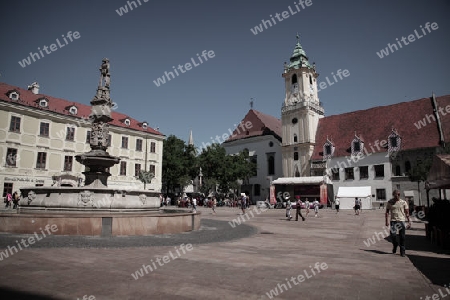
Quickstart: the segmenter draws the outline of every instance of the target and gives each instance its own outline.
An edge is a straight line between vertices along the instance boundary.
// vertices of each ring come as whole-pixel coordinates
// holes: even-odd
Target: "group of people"
[[[299,221],[298,220],[299,215],[302,219],[302,221],[305,221],[305,217],[301,214],[302,202],[299,195],[295,198],[297,199],[296,204],[296,221]],[[292,219],[291,213],[292,207],[292,203],[290,200],[290,196],[286,196],[285,198],[286,202],[286,216],[289,221]],[[320,203],[316,198],[313,202],[313,206],[315,214],[315,217],[318,217]],[[304,204],[305,205],[305,209],[306,215],[304,216],[308,217],[310,210],[310,203],[307,197]]]
[[[16,191],[12,194],[8,192],[7,192],[4,200],[5,206],[5,208],[11,208],[16,209],[18,206],[20,200],[20,196],[18,192]]]

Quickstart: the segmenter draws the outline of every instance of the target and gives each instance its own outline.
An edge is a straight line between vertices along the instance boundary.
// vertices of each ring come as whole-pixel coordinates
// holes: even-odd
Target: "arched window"
[[[310,84],[313,84],[312,80],[312,76],[310,74],[309,77]]]
[[[406,161],[405,164],[405,172],[407,173],[411,171],[411,163],[408,161]]]
[[[297,82],[297,76],[295,73],[292,77],[292,84],[298,83]]]
[[[401,170],[400,165],[397,165],[395,168],[395,176],[401,176]]]
[[[294,143],[298,142],[298,138],[296,133],[295,135],[294,133],[293,138]]]
[[[297,161],[298,159],[298,152],[294,152],[294,161]]]

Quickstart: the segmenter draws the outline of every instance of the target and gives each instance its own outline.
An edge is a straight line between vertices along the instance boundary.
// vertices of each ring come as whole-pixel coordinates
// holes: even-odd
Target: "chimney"
[[[33,94],[39,94],[39,89],[40,87],[38,83],[37,82],[33,82],[29,87],[28,85],[28,90],[31,90]]]

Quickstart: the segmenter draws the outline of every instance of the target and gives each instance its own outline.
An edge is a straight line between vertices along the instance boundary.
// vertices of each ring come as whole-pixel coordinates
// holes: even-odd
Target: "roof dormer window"
[[[401,140],[402,140],[398,133],[395,129],[392,129],[392,131],[390,135],[388,137],[388,153],[391,153],[399,151],[401,148]]]
[[[358,156],[363,154],[364,144],[364,143],[360,137],[358,137],[355,133],[355,137],[353,140],[351,144],[351,152],[352,156]]]
[[[323,148],[323,160],[327,160],[332,158],[333,154],[334,154],[335,148],[334,144],[327,138],[327,141],[324,143]]]
[[[142,124],[142,128],[145,130],[146,130],[148,126],[147,122],[143,122]]]
[[[72,115],[76,115],[77,113],[77,107],[75,106],[71,106],[69,109],[69,113]]]
[[[43,107],[44,108],[48,107],[48,100],[45,98],[40,98],[42,99],[38,99],[39,107]]]
[[[17,91],[13,90],[14,91],[10,91],[8,94],[8,96],[11,100],[15,101],[18,101],[19,99],[19,93]]]
[[[124,120],[124,124],[127,126],[130,126],[131,123],[129,119],[128,118]]]

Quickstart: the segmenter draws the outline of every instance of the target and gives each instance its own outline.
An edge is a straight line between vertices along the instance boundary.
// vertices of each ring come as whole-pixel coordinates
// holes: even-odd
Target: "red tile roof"
[[[376,142],[386,141],[394,128],[402,139],[401,144],[401,150],[434,147],[439,147],[440,137],[438,128],[433,110],[432,99],[431,97],[408,102],[404,102],[387,106],[380,106],[365,110],[361,110],[342,114],[325,117],[319,120],[318,129],[316,135],[316,145],[312,157],[313,160],[322,160],[323,145],[328,138],[334,144],[335,148],[334,157],[347,156],[351,154],[348,151],[355,136],[355,134],[364,141],[364,146],[368,153],[387,152],[387,148],[379,147],[374,146]],[[438,113],[444,128],[444,138],[446,142],[450,141],[450,114],[445,111],[448,104],[450,113],[450,94],[436,98],[438,106],[443,108],[443,113]]]
[[[38,109],[50,111],[58,114],[65,115],[76,118],[82,118],[87,119],[91,112],[91,106],[63,99],[41,94],[34,94],[29,90],[24,89],[4,83],[0,83],[0,101],[3,101],[13,103]],[[114,120],[110,122],[111,125],[130,129],[140,131],[145,131],[152,134],[164,136],[163,134],[147,125],[147,130],[142,129],[142,123],[121,113],[112,110],[111,116]],[[20,95],[18,101],[11,100],[8,96],[10,91],[16,91]],[[39,106],[39,101],[35,101],[42,98],[48,99],[48,107],[44,108]],[[70,114],[69,109],[72,105],[77,107],[77,114],[75,115]],[[128,119],[130,120],[130,126],[125,125],[121,120]]]
[[[241,122],[242,125],[238,125],[231,136],[224,143],[257,136],[270,135],[274,136],[281,141],[282,133],[281,120],[253,109],[250,109],[246,115]],[[247,123],[250,126],[246,126]]]

